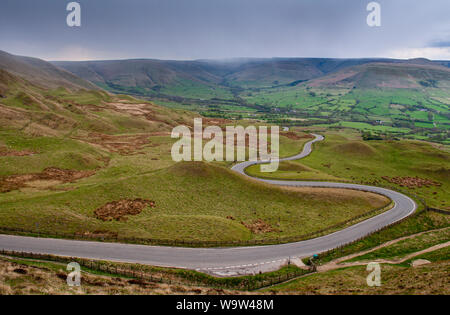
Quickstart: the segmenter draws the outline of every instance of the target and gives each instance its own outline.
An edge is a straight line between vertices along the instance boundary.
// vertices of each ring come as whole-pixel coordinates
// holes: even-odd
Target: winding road
[[[378,187],[346,183],[272,180],[253,178],[266,183],[282,186],[296,186],[344,188],[374,192],[389,197],[395,203],[392,209],[342,230],[318,238],[286,244],[262,246],[222,248],[187,248],[110,243],[68,240],[4,235],[0,235],[0,249],[94,259],[146,264],[150,265],[194,269],[220,276],[231,276],[264,272],[278,268],[289,260],[293,261],[349,243],[383,227],[396,222],[412,214],[417,208],[416,203],[409,197],[397,192],[387,189]],[[302,152],[296,156],[280,159],[281,161],[301,159],[311,153],[313,143],[325,139],[320,135],[314,135],[314,139],[305,144]],[[234,165],[231,169],[247,177],[244,171],[247,166],[264,162],[252,162],[248,161]]]

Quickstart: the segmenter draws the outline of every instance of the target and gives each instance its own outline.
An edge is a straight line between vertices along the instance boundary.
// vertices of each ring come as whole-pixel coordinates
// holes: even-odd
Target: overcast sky
[[[66,5],[71,1],[65,0],[0,0],[0,49],[16,54],[33,56],[49,60],[121,59],[132,58],[185,59],[248,57],[337,57],[341,58],[374,57],[450,59],[450,0],[379,0],[381,7],[381,27],[370,28],[366,22],[367,14],[366,7],[370,0],[79,0],[81,7],[81,27],[69,28],[66,23]]]

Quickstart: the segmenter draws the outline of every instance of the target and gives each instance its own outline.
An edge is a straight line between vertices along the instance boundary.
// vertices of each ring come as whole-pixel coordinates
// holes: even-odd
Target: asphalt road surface
[[[260,181],[275,185],[286,186],[347,188],[373,192],[384,195],[393,200],[395,204],[393,208],[383,213],[344,229],[325,236],[303,241],[286,244],[262,246],[222,248],[187,248],[109,243],[15,236],[7,235],[0,235],[0,249],[9,250],[104,260],[146,264],[150,265],[194,269],[220,276],[231,276],[256,273],[260,271],[264,272],[277,269],[289,260],[293,261],[349,243],[383,227],[389,225],[410,215],[416,210],[417,204],[410,198],[400,193],[384,188],[346,183],[272,180],[258,179]],[[325,139],[320,135],[314,135],[315,139],[305,144],[302,152],[298,155],[280,160],[293,160],[303,158],[311,153],[313,143]],[[247,161],[236,165],[231,169],[245,176],[244,169],[249,166],[260,162],[251,162]]]

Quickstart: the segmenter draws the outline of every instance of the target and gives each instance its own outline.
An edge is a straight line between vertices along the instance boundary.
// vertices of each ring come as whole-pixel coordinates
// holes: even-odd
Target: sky
[[[37,57],[47,60],[89,60],[145,58],[183,60],[202,59],[223,59],[241,57],[322,57],[345,58],[380,57],[408,59],[421,57],[438,60],[450,60],[450,0],[377,0],[381,8],[381,27],[368,27],[366,20],[368,15],[367,6],[372,0],[81,0],[77,1],[81,6],[81,27],[69,27],[66,22],[68,0],[0,0],[0,49],[15,54]]]

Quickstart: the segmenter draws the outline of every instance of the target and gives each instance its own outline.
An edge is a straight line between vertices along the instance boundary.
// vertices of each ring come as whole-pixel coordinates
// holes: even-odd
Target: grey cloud
[[[430,47],[445,48],[450,47],[450,40],[448,41],[434,41],[429,44],[428,47]]]
[[[423,47],[436,38],[447,38],[450,27],[448,16],[450,0],[435,0],[426,2],[419,0],[379,0],[382,10],[382,28],[369,28],[366,23],[366,5],[372,0],[79,0],[82,8],[82,28],[70,28],[65,25],[66,12],[65,7],[69,0],[0,0],[0,49],[23,55],[32,55],[47,59],[75,58],[77,54],[96,59],[137,58],[186,59],[247,57],[372,57],[381,56],[388,57],[391,51],[401,49]]]

